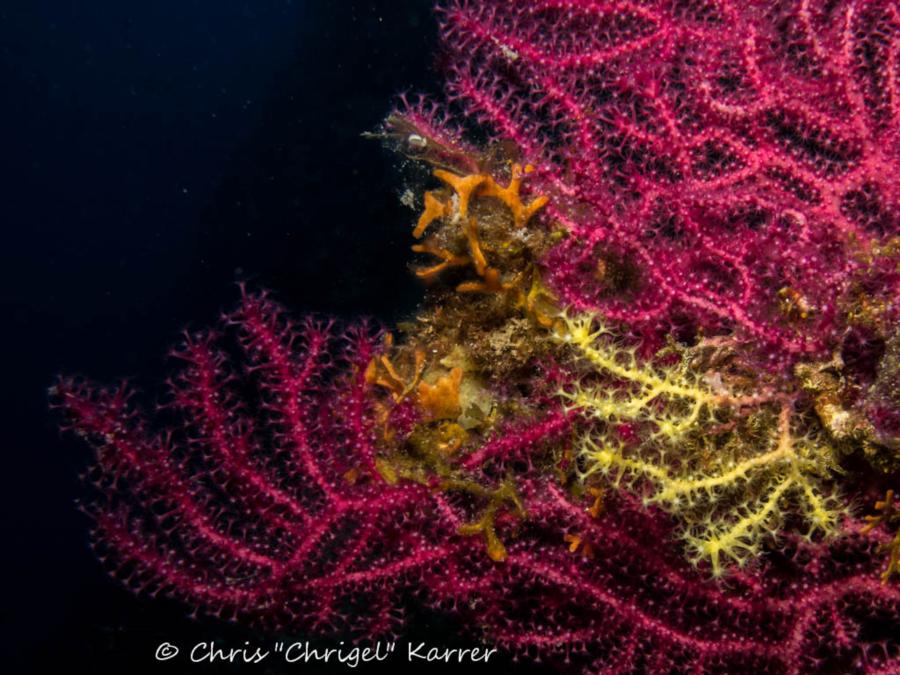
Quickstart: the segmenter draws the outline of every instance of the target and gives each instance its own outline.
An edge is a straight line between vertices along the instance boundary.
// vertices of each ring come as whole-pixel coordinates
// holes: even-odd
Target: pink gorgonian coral
[[[70,429],[95,445],[98,460],[88,475],[96,497],[84,508],[94,522],[93,537],[100,557],[134,592],[177,598],[198,613],[249,622],[264,627],[371,638],[400,632],[410,597],[460,619],[470,631],[518,656],[548,660],[567,670],[613,672],[860,672],[888,672],[899,666],[900,590],[880,580],[886,532],[847,521],[845,538],[826,546],[791,539],[769,558],[719,584],[687,563],[672,540],[672,523],[660,511],[647,511],[636,498],[571,485],[565,439],[575,420],[559,414],[525,416],[480,447],[465,448],[442,466],[411,462],[408,445],[415,414],[401,406],[385,409],[365,377],[366,365],[377,352],[371,332],[354,329],[335,339],[329,326],[311,321],[293,324],[279,307],[263,296],[245,295],[239,310],[225,318],[224,332],[191,333],[173,354],[182,366],[170,383],[171,399],[158,412],[160,430],[153,429],[132,403],[126,388],[104,389],[63,378],[53,391]],[[387,422],[396,430],[388,437],[383,433]]]
[[[598,310],[639,336],[733,333],[769,356],[774,367],[834,349],[845,330],[848,296],[876,293],[870,300],[895,305],[899,286],[895,260],[884,262],[878,252],[900,229],[897,173],[900,169],[900,20],[896,4],[887,0],[828,2],[817,0],[686,0],[641,2],[584,0],[480,1],[450,1],[441,8],[443,42],[449,53],[449,119],[476,122],[496,140],[512,141],[537,169],[529,184],[551,197],[549,213],[571,235],[544,260],[548,278],[563,303],[580,310]],[[879,275],[879,283],[860,286],[859,275]]]
[[[373,479],[376,450],[372,407],[363,373],[375,347],[374,336],[362,327],[335,337],[330,326],[310,320],[294,325],[266,297],[246,294],[238,311],[224,319],[229,331],[237,335],[242,365],[233,366],[218,332],[186,334],[182,345],[171,354],[183,366],[169,383],[170,399],[159,411],[171,423],[162,430],[152,429],[132,404],[127,386],[107,389],[64,378],[54,388],[54,398],[64,412],[70,428],[96,446],[97,462],[88,476],[98,497],[84,508],[94,521],[93,537],[102,560],[133,590],[176,597],[203,612],[267,625],[355,631],[364,636],[381,635],[394,627],[399,617],[393,597],[414,576],[449,555],[447,531],[423,487],[410,483],[392,486]]]
[[[669,525],[659,512],[647,512],[636,499],[626,496],[610,498],[599,513],[593,496],[580,504],[550,480],[523,484],[524,501],[530,517],[503,566],[494,565],[468,577],[465,598],[475,598],[469,618],[484,628],[491,642],[535,660],[549,660],[567,672],[636,673],[733,673],[896,672],[900,665],[896,632],[900,627],[900,590],[880,583],[878,570],[871,565],[873,553],[887,538],[859,533],[859,524],[847,522],[848,535],[832,546],[813,545],[793,538],[755,570],[735,574],[724,586],[710,582],[665,543],[672,537]],[[569,548],[557,545],[561,532]]]
[[[410,604],[455,616],[472,637],[567,671],[617,673],[900,672],[900,593],[894,579],[898,542],[893,492],[863,521],[843,506],[854,496],[873,504],[866,478],[896,479],[898,267],[898,10],[889,1],[754,1],[448,0],[439,8],[448,67],[447,105],[410,104],[387,120],[388,134],[431,167],[442,185],[426,193],[413,249],[442,261],[416,273],[431,284],[423,310],[395,336],[362,326],[345,330],[311,319],[295,322],[265,294],[247,293],[216,330],[184,334],[166,401],[151,416],[138,407],[129,387],[106,388],[64,377],[51,390],[68,427],[96,448],[86,504],[99,557],[134,592],[173,597],[199,613],[277,629],[364,640],[401,633]],[[674,517],[686,503],[708,522],[718,513],[736,516],[732,542],[747,548],[746,522],[767,534],[716,579],[687,559],[677,541],[699,523]],[[836,482],[826,534],[797,527],[787,484],[818,501],[805,474]],[[652,482],[676,485],[666,513],[653,506]],[[736,414],[758,401],[779,402],[778,413]],[[466,141],[461,129],[490,136],[484,144]],[[646,480],[631,480],[620,468],[637,466]],[[868,457],[861,476],[840,473]],[[585,453],[586,439],[615,443]]]

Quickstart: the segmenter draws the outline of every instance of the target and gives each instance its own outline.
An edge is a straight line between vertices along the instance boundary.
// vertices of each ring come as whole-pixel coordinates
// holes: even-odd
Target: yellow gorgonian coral
[[[591,431],[578,439],[583,479],[598,473],[620,488],[643,494],[646,505],[655,504],[674,514],[682,523],[682,533],[694,562],[707,561],[713,574],[720,577],[730,564],[742,565],[758,553],[765,537],[777,534],[791,518],[806,523],[806,535],[834,533],[841,508],[826,486],[835,466],[833,449],[795,413],[792,398],[765,389],[752,393],[732,392],[720,377],[694,370],[685,349],[671,366],[640,363],[634,352],[617,344],[614,334],[594,316],[562,316],[554,339],[572,347],[579,360],[590,367],[581,384],[559,392],[571,407],[596,420]]]

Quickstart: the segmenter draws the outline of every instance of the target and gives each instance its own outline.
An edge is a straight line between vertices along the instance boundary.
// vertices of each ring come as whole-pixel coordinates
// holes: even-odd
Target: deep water
[[[249,631],[211,621],[191,621],[180,604],[136,598],[109,578],[88,549],[87,521],[74,506],[83,489],[77,478],[91,457],[87,446],[57,431],[57,419],[47,410],[47,388],[58,373],[83,374],[103,382],[129,377],[153,399],[168,369],[164,355],[184,327],[208,325],[237,301],[236,279],[270,290],[295,313],[316,312],[347,318],[363,314],[390,323],[414,309],[421,290],[409,273],[409,231],[414,215],[398,202],[401,185],[397,159],[359,133],[375,128],[401,91],[435,91],[439,81],[437,31],[430,0],[243,0],[183,0],[64,2],[60,0],[16,0],[0,3],[0,54],[2,202],[2,414],[2,629],[4,673],[282,672],[270,667],[236,668],[155,664],[152,651],[163,640],[185,644],[219,638],[232,647],[265,640]],[[413,635],[445,645],[463,644],[453,625],[422,620],[414,621]],[[283,672],[349,672],[346,667],[323,669],[309,664]],[[427,672],[489,671],[491,665],[460,668],[429,667]]]

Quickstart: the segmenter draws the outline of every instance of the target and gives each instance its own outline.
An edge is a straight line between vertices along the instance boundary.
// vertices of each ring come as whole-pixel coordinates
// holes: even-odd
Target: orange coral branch
[[[456,266],[464,266],[470,264],[470,259],[466,256],[458,256],[445,249],[427,244],[418,244],[412,246],[412,251],[420,253],[427,253],[443,259],[443,262],[430,267],[418,269],[414,272],[421,278],[427,278],[437,275],[445,269]]]
[[[418,244],[411,247],[414,252],[431,254],[442,259],[441,263],[415,271],[418,277],[425,278],[434,276],[451,266],[462,266],[471,263],[481,279],[460,283],[457,287],[457,292],[470,293],[493,293],[514,288],[516,283],[502,283],[500,270],[490,266],[478,236],[478,224],[475,218],[468,217],[468,209],[473,197],[492,197],[500,200],[510,209],[516,227],[523,227],[535,212],[544,206],[548,200],[542,196],[525,205],[521,200],[520,191],[523,175],[534,170],[529,164],[524,168],[514,163],[511,167],[510,185],[500,186],[490,175],[478,174],[462,176],[438,168],[433,174],[452,188],[457,196],[455,220],[462,219],[462,226],[471,256],[457,255],[446,249],[429,244]],[[413,237],[420,238],[432,221],[452,215],[455,205],[440,201],[431,191],[424,194],[425,208],[413,232]],[[527,296],[520,291],[520,301],[532,310],[535,300],[533,289]]]
[[[885,499],[875,502],[875,509],[879,514],[865,516],[866,524],[862,530],[863,533],[867,533],[879,525],[883,524],[887,525],[900,522],[900,511],[896,508],[894,498],[894,490],[890,489],[885,493]],[[882,547],[889,555],[888,565],[881,575],[882,582],[886,584],[894,573],[900,573],[900,529],[894,535],[893,540]]]
[[[459,176],[448,171],[438,169],[433,172],[433,175],[448,184],[458,194],[458,212],[461,217],[465,218],[468,213],[468,206],[471,198],[477,188],[478,188],[488,180],[491,180],[489,176],[481,174],[476,174],[465,176]]]
[[[428,226],[436,219],[442,218],[450,213],[451,209],[450,205],[440,201],[429,191],[424,194],[425,209],[419,219],[416,227],[413,231],[413,236],[417,239],[421,237]]]
[[[531,165],[526,165],[523,170],[520,165],[513,163],[511,169],[511,177],[509,185],[505,187],[501,186],[488,176],[478,195],[481,196],[494,197],[504,202],[513,214],[515,226],[519,228],[524,227],[529,219],[548,202],[548,197],[540,196],[528,204],[524,204],[519,193],[523,174],[531,173],[534,169]]]
[[[396,402],[403,400],[418,384],[424,371],[425,359],[425,353],[417,348],[414,353],[414,364],[412,376],[406,382],[386,355],[372,358],[366,367],[365,378],[367,383],[383,387],[389,391]],[[385,338],[385,347],[390,348],[393,344],[393,337],[389,332]]]
[[[473,262],[475,269],[479,276],[483,276],[487,267],[487,261],[481,248],[477,233],[477,223],[474,218],[469,218],[463,226],[471,253]]]

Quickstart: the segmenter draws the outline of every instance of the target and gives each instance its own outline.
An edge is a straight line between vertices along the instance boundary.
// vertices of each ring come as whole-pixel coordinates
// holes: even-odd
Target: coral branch
[[[94,537],[116,574],[124,575],[137,590],[166,593],[217,615],[250,619],[267,624],[354,630],[370,636],[372,626],[395,629],[393,601],[373,603],[371,613],[363,610],[367,596],[397,598],[399,592],[449,554],[455,529],[443,522],[426,489],[414,484],[387,485],[375,468],[377,423],[364,368],[376,350],[375,337],[360,329],[348,331],[336,359],[331,326],[309,320],[295,327],[266,296],[245,293],[240,309],[227,317],[227,325],[236,331],[247,375],[232,372],[218,334],[186,335],[183,346],[173,354],[184,366],[170,383],[171,401],[165,408],[179,421],[178,429],[161,436],[151,436],[125,389],[103,389],[64,378],[53,391],[73,430],[90,440],[97,449],[97,464],[91,475],[100,498],[87,508],[95,523]]]
[[[674,329],[707,334],[733,332],[772,357],[775,368],[810,355],[824,355],[836,346],[847,318],[841,314],[850,274],[861,268],[854,252],[869,250],[899,233],[900,194],[894,177],[900,167],[900,112],[897,99],[898,16],[890,2],[731,2],[645,3],[537,0],[525,3],[484,0],[446,3],[441,14],[444,43],[450,54],[450,101],[500,141],[515,142],[535,168],[533,185],[553,200],[547,211],[571,236],[545,259],[550,283],[563,303],[626,323],[638,336],[658,338]],[[619,280],[593,276],[588,272],[610,256],[626,261],[635,274]]]
[[[897,504],[890,490],[863,521],[848,506],[896,479],[900,430],[896,381],[900,369],[899,12],[887,0],[620,0],[444,0],[439,12],[449,71],[447,108],[405,98],[378,135],[441,182],[424,194],[412,251],[435,258],[414,273],[429,284],[424,306],[393,335],[362,325],[341,331],[328,321],[293,321],[268,296],[241,291],[241,302],[216,331],[187,333],[172,356],[179,366],[152,421],[134,405],[129,387],[105,388],[63,377],[51,391],[70,428],[96,448],[87,506],[98,556],[134,591],[177,598],[198,612],[278,629],[369,639],[398,632],[409,602],[454,615],[471,634],[534,661],[545,659],[567,672],[644,673],[900,673]],[[486,131],[484,149],[465,142],[460,128]]]
[[[693,370],[685,354],[675,364],[656,367],[638,363],[633,351],[617,346],[610,331],[590,316],[564,317],[556,340],[573,348],[602,378],[599,383],[577,384],[560,391],[571,407],[599,421],[599,425],[581,437],[578,450],[585,465],[582,478],[601,473],[618,486],[624,481],[630,490],[644,493],[644,504],[658,504],[676,515],[684,524],[682,534],[695,560],[708,560],[713,576],[722,576],[730,563],[744,564],[759,553],[763,538],[779,532],[789,512],[801,515],[813,532],[834,536],[841,506],[822,484],[837,467],[836,453],[811,430],[799,437],[796,433],[792,398],[782,395],[742,395],[728,390],[719,373],[717,392],[701,380],[704,374]],[[628,430],[626,440],[619,431],[624,425]]]

